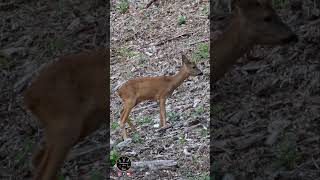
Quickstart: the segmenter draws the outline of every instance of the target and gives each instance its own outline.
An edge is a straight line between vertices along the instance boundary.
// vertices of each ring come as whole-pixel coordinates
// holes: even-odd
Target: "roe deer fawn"
[[[87,53],[65,56],[41,70],[38,76],[32,83],[24,94],[25,105],[39,121],[42,126],[43,124],[45,145],[37,150],[34,154],[32,162],[34,168],[33,177],[34,180],[51,180],[55,179],[59,169],[72,146],[98,128],[103,121],[108,121],[108,103],[107,94],[109,93],[108,80],[108,62],[110,55],[109,49],[101,49]]]
[[[234,0],[232,5],[233,9],[233,16],[230,23],[222,34],[215,40],[210,42],[211,52],[211,64],[210,69],[212,81],[215,82],[222,78],[223,76],[232,65],[235,64],[236,60],[242,56],[247,52],[255,45],[275,45],[298,41],[297,37],[288,26],[283,23],[272,7],[271,0]]]
[[[139,103],[143,101],[150,100],[158,100],[160,105],[160,127],[164,127],[166,125],[166,121],[165,102],[168,96],[170,96],[176,88],[182,84],[184,80],[191,76],[203,75],[202,73],[193,62],[190,62],[185,55],[182,55],[182,59],[183,65],[178,73],[172,76],[145,77],[135,78],[129,80],[121,86],[117,92],[119,96],[123,102],[123,107],[120,113],[120,126],[122,133],[123,139],[127,139],[127,132],[125,126],[125,124],[127,121],[132,130],[136,130],[132,123],[128,119],[129,114],[133,107],[134,107]]]

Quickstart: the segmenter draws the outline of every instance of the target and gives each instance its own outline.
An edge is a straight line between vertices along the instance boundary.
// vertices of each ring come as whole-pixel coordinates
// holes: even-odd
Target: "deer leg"
[[[127,133],[125,127],[125,123],[123,122],[124,120],[123,116],[124,118],[124,114],[126,111],[126,106],[125,101],[122,109],[120,113],[120,128],[122,132],[123,139],[126,139],[127,137]]]
[[[63,163],[65,158],[66,158],[67,154],[71,148],[72,146],[72,144],[68,144],[64,142],[59,144],[58,143],[54,146],[53,146],[48,158],[48,160],[46,168],[43,174],[42,180],[51,180],[55,179],[58,171],[60,167]]]
[[[49,153],[48,148],[45,148],[42,155],[41,154],[41,159],[39,159],[40,161],[36,163],[38,163],[35,167],[33,175],[33,180],[41,180],[43,175],[44,170],[46,166],[48,159],[48,155]],[[40,154],[36,154],[36,156],[38,155]]]
[[[38,169],[37,168],[39,165],[44,155],[46,149],[45,145],[39,145],[39,147],[37,147],[37,148],[34,152],[32,158],[32,165],[34,169]]]
[[[57,174],[60,167],[63,163],[69,151],[72,147],[77,141],[78,140],[81,129],[79,128],[72,127],[72,129],[70,128],[63,128],[58,130],[58,131],[53,129],[53,132],[47,132],[47,136],[46,134],[47,140],[47,146],[46,146],[44,154],[42,156],[41,162],[39,166],[38,167],[34,180],[55,180]]]
[[[166,99],[162,98],[159,100],[160,104],[160,128],[165,127],[166,125],[166,116],[165,103]]]
[[[120,122],[120,126],[122,133],[123,139],[127,139],[128,138],[127,133],[125,126],[125,124],[127,121],[129,114],[134,106],[135,105],[135,101],[127,100],[129,101],[124,102],[123,111],[122,118],[121,116]],[[129,122],[128,124],[130,125]]]
[[[127,121],[127,122],[129,125],[132,131],[137,131],[135,126],[133,125],[129,117]],[[120,118],[121,120],[124,114],[124,109],[122,109],[120,113]]]
[[[124,111],[124,108],[122,108],[120,112],[120,121],[122,119]]]
[[[131,130],[136,131],[137,131],[136,127],[132,124],[130,119],[128,118],[127,122],[129,125],[131,129]],[[124,109],[122,109],[120,113],[120,118],[121,120],[124,114]]]

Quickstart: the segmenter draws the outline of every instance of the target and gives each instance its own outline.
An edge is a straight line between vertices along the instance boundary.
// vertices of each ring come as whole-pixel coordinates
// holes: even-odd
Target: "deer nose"
[[[298,36],[295,34],[292,35],[282,40],[283,43],[298,42]]]

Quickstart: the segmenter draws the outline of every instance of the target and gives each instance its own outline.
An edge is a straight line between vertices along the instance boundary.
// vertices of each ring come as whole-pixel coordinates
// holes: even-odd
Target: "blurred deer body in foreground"
[[[286,24],[283,23],[272,7],[271,0],[234,0],[233,5],[234,9],[233,16],[230,23],[224,32],[214,41],[209,42],[212,49],[211,60],[211,75],[214,83],[223,77],[223,76],[233,64],[235,64],[236,60],[242,56],[247,52],[255,45],[273,45],[284,44],[298,41],[297,37]]]
[[[25,105],[39,121],[44,129],[44,135],[45,145],[39,148],[34,154],[32,162],[34,168],[33,177],[34,180],[55,180],[57,173],[72,146],[100,127],[101,123],[106,121],[108,110],[106,107],[108,101],[107,96],[109,88],[107,84],[108,77],[107,62],[109,58],[109,51],[105,49],[100,50],[94,51],[87,53],[82,53],[63,57],[40,71],[38,76],[24,94]]]
[[[158,100],[160,104],[160,127],[164,127],[166,125],[166,121],[165,102],[168,96],[170,96],[176,88],[182,84],[184,80],[191,76],[202,75],[202,72],[196,67],[195,63],[189,62],[186,56],[182,55],[182,59],[183,65],[180,70],[176,75],[170,76],[146,77],[136,78],[128,80],[125,84],[123,84],[117,92],[119,96],[123,102],[123,107],[120,113],[120,126],[122,133],[123,139],[127,139],[127,133],[125,127],[125,123],[128,122],[129,126],[134,130],[136,129],[128,119],[131,110],[139,103],[143,101],[150,100]]]

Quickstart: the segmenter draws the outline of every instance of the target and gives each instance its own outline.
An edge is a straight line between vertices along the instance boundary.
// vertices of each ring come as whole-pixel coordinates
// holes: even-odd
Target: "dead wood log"
[[[132,162],[132,168],[135,169],[145,169],[149,168],[150,170],[154,170],[165,169],[177,167],[177,162],[174,160],[154,160],[152,161],[144,161]]]

